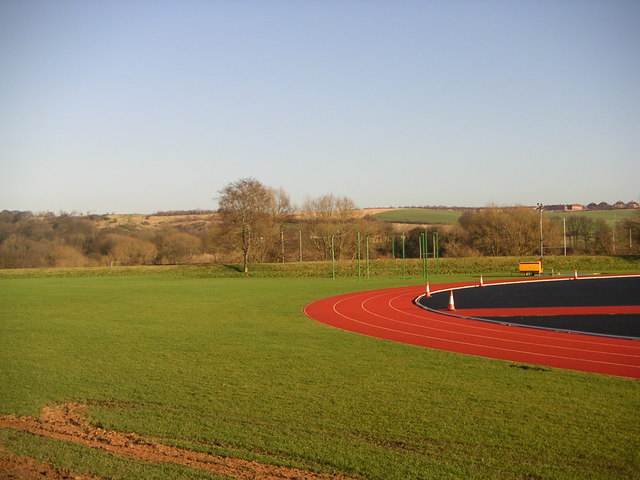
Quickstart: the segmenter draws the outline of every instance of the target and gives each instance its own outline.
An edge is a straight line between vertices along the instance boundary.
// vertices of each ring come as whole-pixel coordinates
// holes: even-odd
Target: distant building
[[[606,202],[601,202],[598,204],[592,202],[586,205],[576,204],[563,204],[545,205],[544,208],[546,211],[573,212],[587,210],[601,210],[624,209],[640,209],[640,204],[634,201],[626,203],[619,201],[611,205]]]
[[[564,211],[565,209],[565,205],[546,205],[544,208],[545,210],[550,211]]]
[[[583,210],[586,208],[582,205],[578,204],[561,204],[557,205],[547,205],[545,206],[545,210],[550,211],[578,211]]]

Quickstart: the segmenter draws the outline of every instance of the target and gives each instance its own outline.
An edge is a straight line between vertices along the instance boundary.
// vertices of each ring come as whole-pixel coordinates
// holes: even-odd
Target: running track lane
[[[414,299],[425,292],[423,286],[412,286],[347,294],[315,301],[304,308],[304,313],[309,317],[322,323],[345,330],[369,336],[428,348],[523,363],[640,379],[640,341],[503,325],[451,316],[421,309],[413,303]],[[474,283],[441,284],[432,292],[470,285]]]

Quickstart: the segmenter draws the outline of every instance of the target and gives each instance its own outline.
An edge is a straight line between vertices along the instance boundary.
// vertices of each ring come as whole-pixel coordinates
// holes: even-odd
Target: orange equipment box
[[[519,262],[519,272],[523,272],[527,275],[541,274],[543,272],[542,261],[538,261],[534,262]]]

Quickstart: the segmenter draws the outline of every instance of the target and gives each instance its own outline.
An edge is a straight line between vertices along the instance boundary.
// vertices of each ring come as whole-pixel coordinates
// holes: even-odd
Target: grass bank
[[[334,266],[329,260],[316,262],[301,262],[252,264],[248,276],[242,272],[242,266],[237,264],[179,265],[167,265],[120,267],[44,268],[14,269],[0,269],[0,278],[126,277],[191,278],[242,278],[246,276],[257,278],[333,278]],[[544,262],[545,274],[572,274],[574,270],[584,274],[593,273],[640,272],[640,255],[601,256],[546,256]],[[521,261],[536,261],[538,257],[477,257],[428,259],[428,274],[453,274],[519,276],[517,264]],[[337,278],[358,278],[386,277],[390,279],[421,280],[424,276],[422,259],[388,259],[367,261],[363,259],[359,262],[355,260],[335,262],[335,274]]]

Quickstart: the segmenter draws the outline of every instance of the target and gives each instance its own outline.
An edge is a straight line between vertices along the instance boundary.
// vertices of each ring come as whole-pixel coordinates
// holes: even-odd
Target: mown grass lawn
[[[0,278],[0,414],[38,415],[44,405],[65,402],[89,402],[91,421],[106,428],[157,438],[166,443],[203,451],[347,475],[364,479],[573,479],[634,478],[638,471],[640,389],[637,381],[570,371],[524,368],[504,362],[418,348],[343,332],[305,318],[301,309],[312,300],[344,292],[409,284],[400,280],[221,278],[182,278],[144,274],[124,277]],[[140,478],[214,478],[179,466],[145,464],[53,440],[0,429],[0,443],[6,449],[55,463],[73,471],[117,479]],[[448,282],[474,277],[450,276]]]

